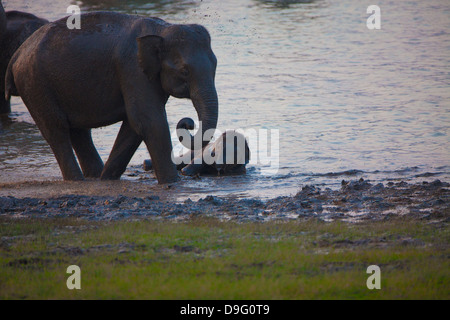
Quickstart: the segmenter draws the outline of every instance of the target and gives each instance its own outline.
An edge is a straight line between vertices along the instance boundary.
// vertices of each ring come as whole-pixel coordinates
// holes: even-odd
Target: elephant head
[[[158,35],[149,35],[138,38],[138,60],[141,67],[151,81],[159,81],[163,90],[169,95],[179,98],[190,98],[197,112],[201,127],[195,136],[191,136],[190,141],[183,141],[184,145],[191,150],[200,149],[208,144],[213,136],[204,137],[205,132],[216,127],[218,119],[218,98],[215,86],[215,76],[217,64],[217,60],[211,48],[211,37],[204,27],[197,25],[171,25],[162,30]]]

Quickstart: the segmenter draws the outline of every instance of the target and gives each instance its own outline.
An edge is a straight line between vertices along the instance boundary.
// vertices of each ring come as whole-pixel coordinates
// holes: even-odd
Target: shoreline
[[[0,216],[15,218],[53,218],[58,217],[77,218],[98,221],[133,219],[157,219],[182,221],[197,216],[203,216],[241,222],[248,221],[261,221],[311,219],[326,221],[342,221],[355,222],[372,220],[376,221],[405,216],[410,218],[447,224],[450,217],[450,183],[439,181],[417,183],[397,182],[372,183],[362,179],[348,181],[342,180],[341,188],[336,190],[309,185],[303,186],[295,195],[278,197],[267,200],[252,198],[233,198],[207,195],[195,202],[189,198],[183,201],[174,201],[177,191],[176,186],[163,186],[146,184],[141,181],[87,181],[79,182],[45,181],[0,184]]]

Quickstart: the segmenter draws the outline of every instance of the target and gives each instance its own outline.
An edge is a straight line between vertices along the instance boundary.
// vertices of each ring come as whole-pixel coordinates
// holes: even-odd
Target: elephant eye
[[[190,73],[188,68],[187,67],[183,67],[181,70],[181,72],[182,76],[187,77],[188,77]]]

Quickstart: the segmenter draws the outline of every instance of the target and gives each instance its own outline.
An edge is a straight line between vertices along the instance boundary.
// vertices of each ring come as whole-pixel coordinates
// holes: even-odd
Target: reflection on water
[[[0,183],[22,181],[35,178],[34,172],[38,172],[38,176],[50,178],[52,177],[57,178],[58,174],[54,167],[58,168],[55,159],[46,155],[51,154],[51,149],[43,139],[39,131],[35,125],[25,122],[14,121],[3,117],[0,121]]]
[[[290,8],[296,5],[302,4],[300,5],[315,3],[313,2],[317,2],[317,0],[257,0],[257,1],[266,6],[273,8]]]
[[[154,11],[155,13],[176,14],[181,11],[191,9],[197,6],[198,1],[172,0],[161,0],[159,1],[155,0],[151,1],[145,0],[124,1],[120,0],[83,0],[79,1],[71,1],[75,4],[79,4],[82,9],[87,11],[102,10],[109,10],[132,14],[144,14],[150,11]]]
[[[148,16],[158,16],[172,23],[199,23],[205,25],[212,35],[212,45],[219,62],[216,79],[220,102],[219,129],[253,128],[280,129],[280,170],[276,176],[263,176],[261,165],[251,166],[246,177],[206,178],[183,185],[196,193],[230,193],[236,195],[257,195],[261,197],[293,193],[304,183],[337,186],[341,180],[363,177],[378,180],[387,178],[419,180],[448,179],[450,175],[449,146],[450,110],[450,2],[437,0],[423,1],[378,1],[382,14],[382,30],[368,30],[366,26],[366,10],[372,1],[342,0],[293,1],[286,0],[168,1],[76,1],[62,0],[56,5],[51,0],[6,0],[8,10],[16,9],[29,11],[52,21],[65,16],[68,4],[80,4],[83,10],[111,10]],[[29,142],[29,152],[23,154],[18,145],[27,146],[25,136],[29,134],[37,139],[37,132],[21,134],[16,129],[1,134],[0,181],[10,180],[12,173],[28,174],[34,178],[61,177],[51,152],[36,148],[34,139]],[[197,117],[190,101],[171,98],[167,106],[168,119],[173,131],[178,120],[186,116]],[[94,140],[103,159],[107,157],[119,129],[119,125],[94,130]],[[13,104],[14,115],[21,121],[32,122],[20,99],[14,99]],[[148,155],[143,144],[131,162],[138,166]],[[26,165],[31,159],[40,164],[29,170]],[[13,155],[25,161],[12,160]]]

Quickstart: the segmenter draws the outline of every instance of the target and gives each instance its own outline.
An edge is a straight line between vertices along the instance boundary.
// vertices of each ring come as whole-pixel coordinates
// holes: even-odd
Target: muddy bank
[[[169,219],[182,220],[197,215],[217,217],[223,219],[241,221],[261,221],[309,218],[315,218],[326,221],[342,220],[346,221],[377,220],[389,219],[394,216],[405,216],[447,223],[450,216],[450,184],[439,180],[417,184],[409,184],[405,182],[373,184],[362,179],[353,181],[342,181],[341,189],[333,190],[328,188],[324,189],[311,185],[306,185],[294,196],[280,197],[264,201],[257,199],[239,199],[211,196],[206,196],[198,201],[186,200],[182,202],[175,202],[164,198],[164,188],[155,186],[145,187],[140,183],[127,181],[106,183],[98,182],[80,182],[66,185],[62,182],[42,183],[43,189],[36,196],[20,197],[20,193],[28,187],[36,189],[33,183],[16,185],[16,195],[14,195],[14,188],[3,185],[0,191],[0,215],[11,217],[40,217],[44,218],[59,217],[70,217],[94,220],[149,219]],[[44,197],[45,188],[51,189],[53,192]],[[149,188],[154,191],[149,193]]]

